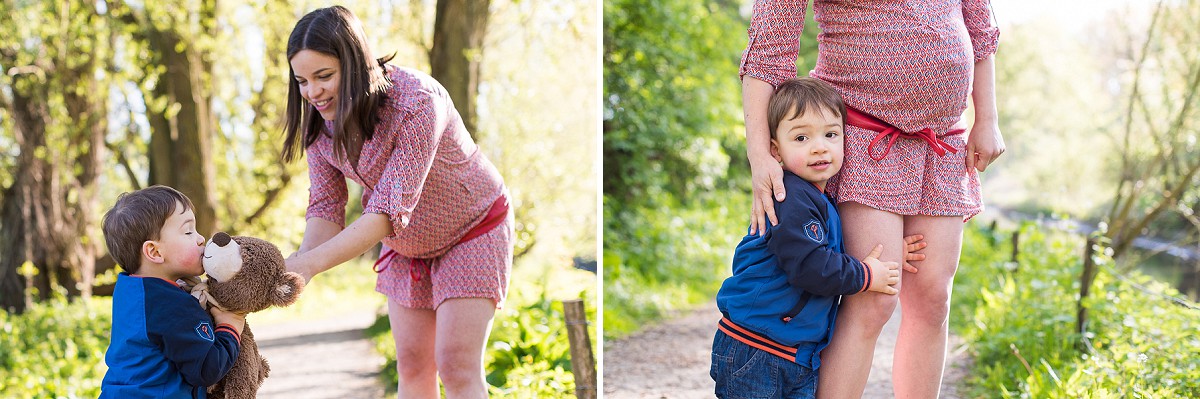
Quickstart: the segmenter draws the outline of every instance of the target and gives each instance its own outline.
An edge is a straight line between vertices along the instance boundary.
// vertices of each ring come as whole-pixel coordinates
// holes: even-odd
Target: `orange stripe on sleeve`
[[[237,332],[232,325],[222,323],[218,325],[215,330],[217,332],[225,331],[229,333],[234,336],[236,341],[237,341],[239,346],[241,345],[240,336]]]

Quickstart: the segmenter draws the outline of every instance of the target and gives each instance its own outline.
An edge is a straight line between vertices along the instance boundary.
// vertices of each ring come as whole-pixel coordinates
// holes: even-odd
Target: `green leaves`
[[[70,303],[59,297],[48,302],[36,304],[20,317],[0,311],[0,390],[7,397],[95,397],[99,395],[101,380],[106,369],[102,360],[109,341],[110,313],[110,299],[77,300]]]
[[[1200,322],[1197,311],[1174,305],[1133,285],[1148,286],[1148,290],[1177,295],[1174,290],[1137,272],[1122,279],[1113,274],[1112,260],[1101,254],[1100,270],[1088,298],[1083,302],[1088,308],[1089,321],[1086,334],[1094,351],[1082,354],[1074,347],[1080,336],[1075,330],[1075,301],[1078,296],[1083,239],[1063,233],[1044,233],[1032,227],[1022,228],[1022,252],[1019,273],[1006,267],[1009,242],[991,246],[985,230],[969,227],[964,239],[964,255],[955,286],[951,326],[971,344],[976,366],[970,381],[971,397],[1104,398],[1197,397],[1200,393],[1200,340],[1195,334]]]

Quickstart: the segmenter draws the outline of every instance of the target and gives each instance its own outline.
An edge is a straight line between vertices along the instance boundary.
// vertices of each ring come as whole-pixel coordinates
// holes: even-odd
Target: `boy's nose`
[[[231,237],[227,233],[223,232],[219,232],[214,234],[212,238],[212,242],[216,244],[220,247],[224,247],[231,241]]]

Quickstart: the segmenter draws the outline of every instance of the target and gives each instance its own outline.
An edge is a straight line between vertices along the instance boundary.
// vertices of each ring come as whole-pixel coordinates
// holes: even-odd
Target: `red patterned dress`
[[[841,1],[814,0],[814,18],[819,26],[817,63],[810,75],[831,84],[843,97],[847,105],[909,133],[928,129],[957,151],[939,156],[926,140],[902,138],[889,146],[886,139],[871,146],[877,132],[846,125],[846,155],[843,169],[828,185],[839,203],[852,201],[901,215],[972,216],[983,209],[977,172],[965,164],[965,134],[950,133],[965,126],[961,122],[970,92],[974,63],[995,53],[999,35],[988,0],[879,1],[871,0]],[[795,63],[806,10],[805,0],[756,0],[746,50],[742,57],[740,73],[775,85],[797,76]]]
[[[364,213],[379,213],[389,216],[394,233],[381,241],[398,255],[382,261],[376,289],[408,308],[433,309],[447,298],[473,297],[494,299],[499,308],[505,298],[512,261],[513,236],[511,211],[501,216],[506,220],[477,237],[459,242],[473,228],[481,224],[499,198],[507,193],[500,174],[472,140],[445,89],[434,78],[418,71],[389,65],[386,70],[393,85],[381,107],[373,138],[363,143],[357,167],[351,167],[349,161],[335,159],[332,138],[324,135],[306,149],[311,184],[306,218],[318,217],[344,226],[348,196],[346,177],[364,187],[362,198]],[[332,129],[332,122],[326,122],[326,130]]]

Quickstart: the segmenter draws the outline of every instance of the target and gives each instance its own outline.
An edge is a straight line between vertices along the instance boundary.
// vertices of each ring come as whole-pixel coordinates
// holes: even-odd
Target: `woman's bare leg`
[[[901,320],[893,361],[893,384],[896,398],[938,398],[944,365],[948,328],[948,318],[952,284],[961,253],[963,226],[962,217],[906,216],[904,235],[922,234],[928,246],[922,251],[926,256],[925,260],[913,263],[918,269],[918,273],[903,273],[904,289],[900,292]]]
[[[444,301],[437,307],[437,336],[436,349],[437,369],[445,389],[447,398],[486,398],[488,394],[483,369],[483,353],[491,328],[496,306],[494,300],[481,298],[452,298]]]
[[[868,292],[843,297],[830,345],[822,351],[819,371],[818,398],[861,398],[870,372],[875,344],[883,327],[892,315],[898,300],[896,296]],[[847,254],[860,259],[868,254],[875,245],[883,243],[884,249],[880,259],[884,261],[901,262],[903,252],[904,220],[902,216],[879,210],[858,203],[848,202],[839,205]]]
[[[423,399],[438,398],[437,371],[434,353],[435,343],[435,314],[433,310],[408,308],[400,305],[389,298],[388,304],[389,312],[389,320],[396,348],[398,383],[397,397],[401,399]]]

